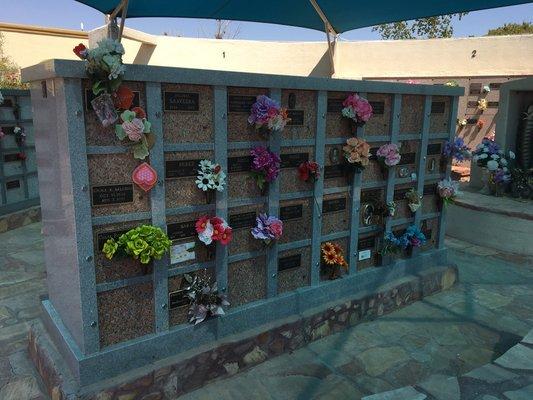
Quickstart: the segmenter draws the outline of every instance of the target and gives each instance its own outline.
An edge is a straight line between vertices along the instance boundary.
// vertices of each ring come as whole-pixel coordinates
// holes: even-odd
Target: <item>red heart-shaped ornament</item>
[[[147,163],[145,162],[136,167],[132,174],[132,178],[133,182],[139,186],[143,190],[146,192],[150,191],[155,185],[157,181],[157,172]]]

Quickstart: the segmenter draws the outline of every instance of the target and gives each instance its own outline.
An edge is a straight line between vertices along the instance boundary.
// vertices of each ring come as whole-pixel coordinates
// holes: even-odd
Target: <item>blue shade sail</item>
[[[324,23],[309,0],[153,0],[129,0],[127,18],[144,17],[173,17],[232,20],[269,23],[301,27],[324,31]],[[411,1],[389,0],[359,1],[350,0],[316,0],[335,31],[339,33],[354,29],[392,22],[453,13],[493,8],[527,3],[531,1],[517,0],[417,0]],[[120,0],[76,0],[109,15],[120,2]]]

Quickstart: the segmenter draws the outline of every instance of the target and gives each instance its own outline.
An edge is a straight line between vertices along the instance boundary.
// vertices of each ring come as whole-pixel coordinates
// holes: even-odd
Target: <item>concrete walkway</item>
[[[429,381],[438,383],[438,376],[456,377],[495,360],[520,341],[533,326],[533,259],[498,252],[449,238],[450,257],[459,267],[461,283],[449,291],[432,296],[371,322],[363,323],[348,330],[322,339],[292,353],[281,356],[228,379],[220,380],[182,397],[187,400],[290,399],[358,399],[369,395]],[[40,237],[40,224],[34,224],[0,235],[0,400],[46,399],[25,353],[27,327],[38,315],[38,298],[45,293],[42,241]],[[490,397],[492,393],[480,392],[466,399],[494,400],[517,397]],[[422,395],[429,399],[437,399],[428,392]],[[451,400],[455,397],[446,397],[441,400]]]

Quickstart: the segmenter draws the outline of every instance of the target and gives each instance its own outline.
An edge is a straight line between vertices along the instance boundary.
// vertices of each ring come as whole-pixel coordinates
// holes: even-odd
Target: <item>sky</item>
[[[103,24],[104,16],[99,12],[73,0],[0,0],[6,4],[1,7],[0,22],[6,22],[74,29],[79,29],[82,23],[84,30],[90,30]],[[454,21],[454,37],[480,36],[486,34],[489,29],[501,26],[505,23],[514,22],[533,21],[533,3],[482,11],[471,12],[460,21]],[[167,18],[136,18],[127,21],[126,26],[153,34],[166,34],[190,37],[212,37],[215,30],[215,22],[207,20]],[[324,34],[314,30],[276,25],[244,22],[231,22],[230,31],[238,31],[237,39],[252,40],[300,41],[324,41]],[[377,32],[372,32],[370,28],[363,28],[343,33],[340,40],[376,40],[380,38]]]

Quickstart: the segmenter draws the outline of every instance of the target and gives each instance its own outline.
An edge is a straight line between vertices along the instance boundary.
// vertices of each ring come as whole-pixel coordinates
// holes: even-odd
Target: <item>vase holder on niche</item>
[[[216,197],[216,194],[214,190],[207,190],[203,193],[205,194],[205,198],[206,204],[212,204],[214,201]]]

